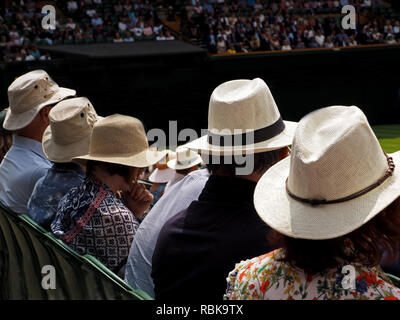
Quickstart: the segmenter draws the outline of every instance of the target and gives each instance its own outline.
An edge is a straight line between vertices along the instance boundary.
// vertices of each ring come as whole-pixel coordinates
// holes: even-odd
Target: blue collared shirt
[[[16,213],[27,213],[27,204],[37,181],[46,174],[47,170],[51,167],[51,162],[45,156],[42,149],[42,145],[40,142],[14,134],[12,146],[4,158],[0,165],[0,201]]]
[[[207,169],[203,169],[194,171],[175,184],[163,195],[141,223],[131,246],[126,268],[125,281],[135,289],[144,291],[154,298],[154,284],[151,276],[152,266],[152,258],[158,237],[160,231],[166,221],[188,207],[192,201],[197,200],[203,188],[209,177],[209,173]]]
[[[48,230],[50,230],[50,223],[54,220],[57,210],[58,205],[61,199],[70,189],[79,185],[83,182],[85,175],[83,171],[79,165],[74,163],[69,163],[67,164],[54,164],[52,168],[50,168],[45,176],[39,179],[35,186],[29,201],[28,204],[28,215],[36,222]]]

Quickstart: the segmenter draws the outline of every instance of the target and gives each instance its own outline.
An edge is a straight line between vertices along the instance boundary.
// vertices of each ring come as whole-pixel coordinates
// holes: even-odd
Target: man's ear
[[[289,156],[290,152],[289,148],[287,147],[283,147],[285,148],[280,149],[279,160],[280,161],[284,159]]]
[[[39,112],[40,117],[42,121],[42,122],[46,123],[47,126],[49,123],[49,112],[51,111],[51,107],[49,106],[45,106],[47,107],[42,108]]]

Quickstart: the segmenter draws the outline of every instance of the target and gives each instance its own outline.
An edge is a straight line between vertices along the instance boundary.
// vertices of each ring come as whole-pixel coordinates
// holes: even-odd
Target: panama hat
[[[167,151],[158,151],[149,149],[148,141],[146,135],[143,125],[140,120],[133,117],[116,114],[104,118],[95,124],[92,132],[88,154],[76,157],[75,159],[90,160],[119,164],[133,167],[144,168],[156,163],[166,156]]]
[[[283,121],[273,97],[266,83],[260,77],[252,80],[235,80],[226,82],[217,87],[212,93],[209,104],[208,125],[208,133],[200,138],[186,144],[185,147],[192,149],[201,153],[217,155],[249,154],[273,150],[282,148],[291,144],[294,133],[297,123],[288,121]]]
[[[254,195],[254,203],[259,216],[272,228],[288,237],[319,240],[335,238],[352,232],[370,220],[400,196],[400,151],[387,156],[383,151],[364,114],[358,107],[333,106],[312,112],[299,121],[293,142],[291,156],[277,163],[264,174],[257,184]]]
[[[160,161],[156,163],[156,168],[151,174],[149,177],[149,181],[153,182],[154,183],[165,183],[169,181],[174,177],[175,171],[172,169],[168,167],[167,162],[175,158],[176,156],[175,152],[174,152],[170,150],[166,150],[167,154],[165,158]]]
[[[8,91],[9,108],[7,112],[4,124],[4,128],[11,131],[19,130],[29,125],[42,108],[49,105],[55,104],[68,97],[76,94],[75,90],[59,87],[44,70],[36,70],[27,73],[19,77],[9,86]]]
[[[103,118],[98,116],[90,101],[84,97],[81,97],[64,100],[59,103],[50,111],[49,116],[50,123],[44,132],[42,144],[44,153],[49,160],[53,162],[71,162],[74,157],[87,154],[89,150],[90,136],[95,122]]]
[[[176,170],[182,170],[190,168],[201,163],[202,159],[200,155],[193,151],[187,148],[182,146],[183,147],[178,147],[176,151],[176,159],[170,160],[167,164],[169,168]]]

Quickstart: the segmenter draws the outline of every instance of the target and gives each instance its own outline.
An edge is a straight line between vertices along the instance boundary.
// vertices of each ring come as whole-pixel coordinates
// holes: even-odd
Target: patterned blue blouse
[[[126,260],[133,239],[140,222],[126,206],[122,199],[118,197],[106,186],[91,176],[87,176],[81,185],[70,190],[60,201],[55,219],[51,225],[51,229],[55,236],[60,238],[68,244],[69,246],[80,254],[91,254],[113,271],[117,271]]]
[[[50,223],[54,220],[57,210],[58,205],[61,199],[70,189],[79,185],[84,180],[85,174],[78,164],[72,163],[66,164],[54,164],[52,168],[49,169],[46,175],[38,180],[34,188],[28,203],[28,214],[33,220],[47,229],[50,230]]]

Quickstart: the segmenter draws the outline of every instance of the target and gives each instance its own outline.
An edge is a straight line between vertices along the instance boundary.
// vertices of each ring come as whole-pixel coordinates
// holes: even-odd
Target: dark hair
[[[195,169],[196,168],[197,170],[198,166],[198,165],[185,169],[180,170],[176,170],[177,173],[185,176]]]
[[[221,171],[231,176],[234,176],[237,168],[241,168],[245,167],[246,163],[238,163],[236,156],[217,156],[203,155],[207,168],[211,173],[215,173],[217,171]],[[258,153],[251,155],[247,155],[252,157],[254,162],[253,172],[262,172],[268,169],[275,164],[280,160],[281,153],[288,149],[285,147],[280,149]]]
[[[354,263],[359,263],[367,267],[371,267],[396,260],[398,258],[400,239],[400,196],[392,203],[371,220],[359,228],[349,234],[337,238],[325,240],[312,240],[291,238],[283,235],[274,230],[269,233],[268,238],[270,244],[283,249],[283,257],[279,260],[287,262],[294,266],[302,269],[309,274],[314,274],[336,266],[342,262],[347,264]],[[383,253],[389,254],[384,261],[382,261]]]
[[[127,183],[131,182],[133,168],[125,165],[110,163],[97,161],[89,160],[88,159],[87,164],[86,175],[92,175],[93,171],[95,167],[98,167],[106,171],[108,174],[113,175],[119,175],[123,177]]]

